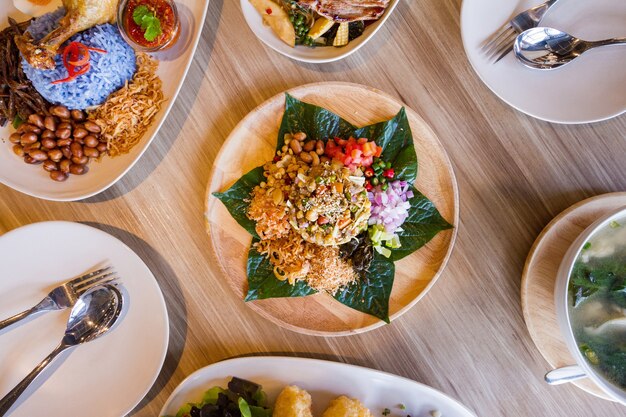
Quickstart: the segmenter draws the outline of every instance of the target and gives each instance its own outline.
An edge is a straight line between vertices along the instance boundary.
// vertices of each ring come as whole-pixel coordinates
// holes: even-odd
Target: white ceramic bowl
[[[575,359],[578,366],[584,370],[587,376],[591,379],[610,397],[616,401],[626,405],[626,391],[611,383],[600,374],[593,369],[580,351],[574,336],[568,312],[568,307],[569,299],[568,295],[569,279],[575,262],[580,252],[587,241],[598,231],[613,221],[626,220],[626,207],[621,209],[599,219],[585,229],[572,244],[566,253],[560,265],[557,275],[554,294],[557,317],[562,334],[567,344],[568,349]]]
[[[261,16],[248,0],[240,0],[242,12],[247,23],[254,34],[264,43],[271,48],[280,53],[295,60],[312,63],[325,63],[339,60],[348,56],[357,50],[370,40],[379,29],[386,21],[395,8],[399,0],[391,0],[387,9],[381,18],[367,26],[363,34],[343,47],[317,47],[313,48],[305,46],[297,46],[293,48],[281,41],[275,33],[269,27],[264,25]]]

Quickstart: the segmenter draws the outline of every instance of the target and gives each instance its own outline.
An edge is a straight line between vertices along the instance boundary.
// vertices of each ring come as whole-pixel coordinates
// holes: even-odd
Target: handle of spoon
[[[544,378],[547,383],[551,385],[558,385],[574,381],[580,379],[584,378],[587,376],[582,368],[576,365],[572,365],[554,369],[546,373]]]
[[[0,417],[4,416],[25,390],[37,377],[54,359],[57,356],[63,351],[69,347],[66,343],[62,343],[42,361],[14,388],[0,400]]]
[[[613,45],[626,44],[626,37],[623,37],[619,38],[614,38],[602,40],[594,41],[590,41],[589,43],[591,47],[592,48],[609,45]]]

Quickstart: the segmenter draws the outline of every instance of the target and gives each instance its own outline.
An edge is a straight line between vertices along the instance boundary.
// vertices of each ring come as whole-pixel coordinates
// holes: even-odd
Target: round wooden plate
[[[535,344],[548,363],[554,368],[575,364],[575,361],[562,337],[557,320],[554,302],[554,285],[560,262],[571,244],[587,227],[600,217],[626,206],[626,191],[601,195],[587,199],[572,206],[561,213],[550,222],[539,235],[531,249],[524,268],[521,287],[521,298],[525,323]],[[578,387],[600,398],[611,400],[590,378],[572,382]]]
[[[224,144],[214,163],[213,172],[208,185],[206,201],[206,223],[215,257],[236,294],[243,299],[247,291],[246,263],[251,237],[230,215],[223,204],[210,194],[228,188],[248,171],[269,161],[273,158],[280,122],[284,113],[285,95],[281,93],[258,106],[237,125]],[[347,335],[371,330],[385,323],[376,318],[349,308],[324,293],[301,298],[287,298],[260,300],[247,303],[252,309],[273,322],[291,330],[311,335],[330,336]],[[330,82],[304,85],[287,91],[296,98],[331,110],[358,127],[393,118],[404,104],[375,89],[351,83]],[[413,135],[419,166],[416,187],[434,203],[444,218],[454,225],[458,226],[458,190],[452,166],[445,151],[433,131],[413,110],[406,109]],[[456,235],[455,228],[439,233],[426,245],[411,255],[396,263],[395,281],[390,300],[390,319],[395,319],[405,312],[419,300],[435,282],[449,258]]]

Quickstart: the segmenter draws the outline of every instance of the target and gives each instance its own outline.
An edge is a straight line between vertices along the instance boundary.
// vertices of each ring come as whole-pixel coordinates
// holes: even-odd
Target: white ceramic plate
[[[309,391],[313,400],[313,415],[320,416],[332,399],[342,395],[357,398],[372,411],[374,416],[380,416],[385,407],[391,410],[390,416],[430,417],[430,411],[439,410],[443,417],[476,417],[473,413],[460,403],[435,389],[408,379],[375,370],[341,363],[301,358],[275,357],[246,357],[219,362],[196,371],[184,380],[173,392],[161,411],[159,416],[174,416],[181,406],[188,402],[195,402],[200,400],[204,391],[213,386],[218,385],[224,387],[233,375],[261,384],[272,405],[280,391],[287,385],[294,384]],[[401,410],[398,404],[404,404],[407,409]]]
[[[481,44],[517,13],[542,2],[542,0],[464,0],[461,13],[461,25],[464,47],[471,64],[484,83],[503,100],[520,111],[543,120],[560,123],[582,123],[600,121],[626,112],[626,46],[607,47],[589,51],[573,62],[556,70],[546,71],[534,70],[521,65],[511,52],[497,64],[491,64],[480,50]],[[575,36],[589,40],[626,36],[626,0],[561,0],[548,11],[540,25],[563,30]]]
[[[0,317],[4,319],[33,306],[45,296],[47,292],[66,279],[79,275],[108,260],[119,274],[126,292],[125,306],[118,324],[107,334],[96,340],[63,353],[25,393],[13,408],[10,417],[31,417],[38,416],[59,417],[78,416],[118,417],[126,414],[138,404],[152,386],[162,367],[169,339],[168,315],[161,291],[151,272],[139,257],[119,240],[100,230],[77,223],[63,222],[43,222],[19,228],[0,237]],[[28,321],[19,323],[0,331],[0,398],[10,390],[56,347],[63,335],[69,310],[44,313]]]
[[[357,50],[370,40],[379,29],[386,21],[395,8],[399,0],[391,0],[387,9],[381,18],[369,25],[361,36],[350,42],[345,47],[318,47],[314,48],[303,46],[297,46],[293,48],[281,41],[269,27],[264,25],[261,16],[248,0],[240,0],[242,12],[247,23],[254,34],[265,44],[276,51],[295,60],[312,63],[325,63],[339,60],[348,56]]]
[[[209,2],[209,0],[175,0],[181,21],[181,36],[174,46],[166,51],[154,55],[160,62],[158,73],[163,82],[163,91],[167,100],[139,144],[128,154],[114,158],[105,158],[99,163],[91,163],[89,172],[82,176],[71,176],[67,181],[60,183],[53,182],[39,164],[34,166],[25,164],[22,159],[13,154],[8,138],[11,131],[8,125],[0,128],[0,182],[21,192],[43,199],[59,201],[71,201],[87,198],[103,191],[115,183],[135,164],[151,143],[172,106],[181,87],[189,67],[199,40]],[[0,29],[7,27],[7,15],[19,21],[27,20],[27,16],[18,11],[11,5],[0,8]]]

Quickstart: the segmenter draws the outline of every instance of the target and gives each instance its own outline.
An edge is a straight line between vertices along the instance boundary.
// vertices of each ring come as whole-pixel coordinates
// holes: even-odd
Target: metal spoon
[[[537,27],[525,31],[516,38],[514,45],[514,51],[517,58],[525,65],[531,68],[540,69],[555,69],[572,61],[586,51],[596,47],[608,45],[626,44],[626,38],[615,38],[596,41],[585,41],[553,28],[541,27]]]
[[[577,365],[564,366],[566,367],[557,368],[546,373],[544,378],[547,383],[551,385],[558,385],[571,382],[580,379],[587,377],[586,373],[582,368]]]
[[[82,295],[71,310],[64,337],[56,349],[41,362],[19,384],[0,400],[0,416],[4,416],[19,397],[25,390],[50,363],[62,352],[71,347],[94,340],[109,331],[119,317],[123,306],[123,295],[115,286],[108,285],[93,288]]]

